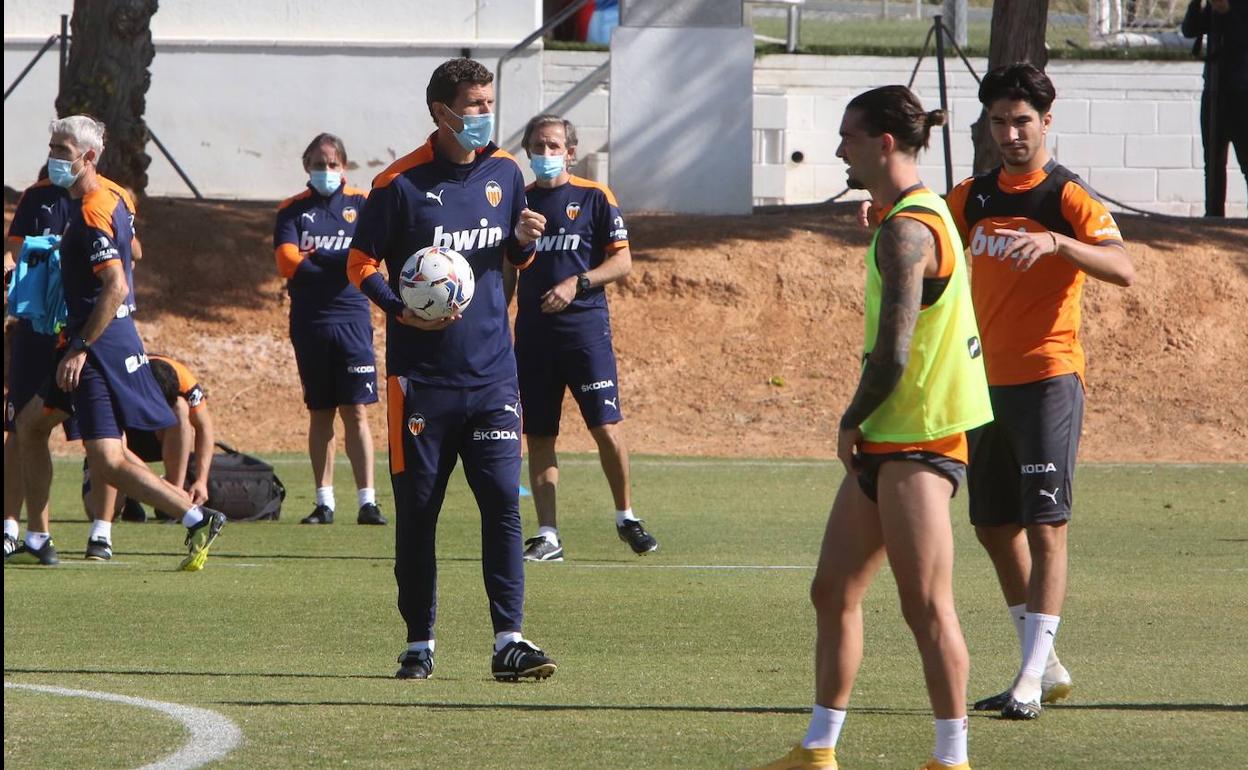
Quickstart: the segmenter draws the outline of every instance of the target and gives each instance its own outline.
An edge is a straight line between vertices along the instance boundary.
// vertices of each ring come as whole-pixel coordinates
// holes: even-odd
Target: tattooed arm
[[[882,281],[882,294],[878,328],[874,348],[867,357],[856,392],[840,423],[838,455],[849,471],[854,473],[853,454],[862,437],[859,427],[890,395],[901,378],[908,360],[910,343],[920,308],[923,278],[927,265],[934,259],[935,247],[934,239],[928,227],[909,217],[894,217],[882,226],[876,249],[876,258]]]

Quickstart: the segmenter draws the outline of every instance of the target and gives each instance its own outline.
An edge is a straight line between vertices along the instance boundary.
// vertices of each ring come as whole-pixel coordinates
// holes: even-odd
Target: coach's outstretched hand
[[[515,230],[516,237],[521,246],[526,246],[536,240],[542,235],[546,222],[545,216],[532,210],[526,208],[521,211]]]
[[[413,311],[409,308],[404,308],[401,314],[396,318],[402,324],[426,331],[439,331],[444,329],[462,317],[462,315],[458,313],[448,317],[436,320],[426,320],[421,318]]]

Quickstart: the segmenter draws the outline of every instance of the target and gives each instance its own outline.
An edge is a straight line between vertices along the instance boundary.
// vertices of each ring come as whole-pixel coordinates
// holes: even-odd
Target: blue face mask
[[[49,181],[56,186],[67,189],[74,185],[81,173],[81,169],[77,174],[72,170],[75,160],[48,158],[47,165]]]
[[[558,155],[536,155],[531,157],[530,165],[538,181],[548,181],[556,178],[565,171],[566,161],[566,154]]]
[[[492,112],[484,115],[473,115],[455,116],[463,121],[463,129],[455,133],[455,137],[465,150],[476,150],[486,146],[491,140],[494,130],[494,116]]]
[[[310,182],[312,186],[317,192],[326,197],[330,196],[340,187],[342,180],[342,176],[340,172],[324,170],[314,170],[310,172]]]

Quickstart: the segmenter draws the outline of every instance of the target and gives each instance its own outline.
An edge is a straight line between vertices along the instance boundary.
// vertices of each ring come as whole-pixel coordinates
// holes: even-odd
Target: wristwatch
[[[577,295],[579,296],[583,294],[592,287],[590,280],[586,273],[582,273],[577,276]]]
[[[70,350],[77,352],[82,351],[84,352],[89,349],[90,343],[82,337],[75,337],[70,340],[69,346]]]

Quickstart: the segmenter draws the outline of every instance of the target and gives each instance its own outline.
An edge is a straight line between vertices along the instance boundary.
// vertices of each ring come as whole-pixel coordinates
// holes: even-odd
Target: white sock
[[[112,521],[92,520],[89,536],[89,540],[95,540],[100,539],[111,544],[111,537]]]
[[[494,648],[496,652],[502,649],[512,642],[517,641],[522,641],[523,637],[519,631],[511,631],[509,632],[498,632],[496,636]]]
[[[25,543],[30,550],[40,550],[50,538],[50,534],[46,532],[36,532],[28,530],[25,536]]]
[[[332,485],[325,487],[320,487],[316,488],[316,502],[317,506],[326,506],[331,510],[335,510],[334,490]]]
[[[618,527],[628,520],[637,520],[637,519],[630,506],[630,508],[620,511],[616,511],[616,526]]]
[[[933,751],[934,758],[939,762],[948,766],[954,766],[968,761],[967,745],[968,729],[968,722],[966,717],[951,719],[935,719],[935,747]]]
[[[1024,648],[1025,636],[1025,626],[1026,602],[1015,605],[1010,605],[1008,608],[1011,620],[1015,629],[1020,649],[1020,659],[1027,653]]]
[[[15,519],[10,519],[6,518],[4,521],[4,535],[15,540],[18,538],[20,530],[19,529],[19,522]]]
[[[434,638],[429,640],[423,641],[410,642],[407,647],[407,651],[415,651],[428,650],[433,653],[435,646],[435,642]]]
[[[538,532],[538,536],[544,537],[549,542],[553,545],[558,545],[559,543],[557,528],[546,526],[540,526]]]
[[[361,488],[357,490],[357,496],[358,506],[362,507],[369,504],[376,504],[376,494],[374,488]],[[331,489],[331,502],[332,500],[332,487]],[[332,501],[330,506],[332,509]]]
[[[835,748],[846,716],[847,711],[828,708],[815,704],[813,708],[807,732],[801,743],[803,748]]]
[[[1024,659],[1017,683],[1014,688],[1014,698],[1020,701],[1027,702],[1040,699],[1041,681],[1048,657],[1053,645],[1060,621],[1060,617],[1039,613],[1027,612],[1025,626]]]
[[[204,516],[202,508],[196,505],[186,511],[181,520],[182,525],[188,529],[198,524],[203,520]]]

